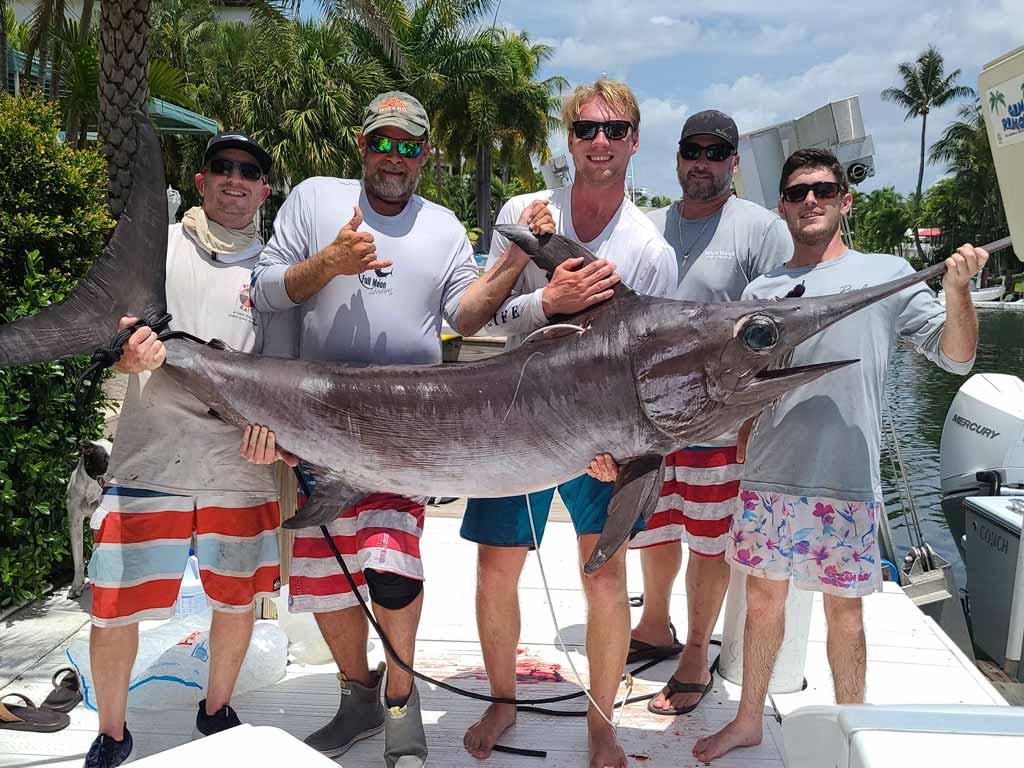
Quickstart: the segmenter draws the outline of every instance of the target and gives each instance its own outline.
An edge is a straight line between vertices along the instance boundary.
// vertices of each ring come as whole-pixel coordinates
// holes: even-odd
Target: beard
[[[697,202],[706,202],[722,195],[730,188],[733,176],[731,168],[720,177],[714,175],[710,178],[696,178],[683,175],[682,171],[677,166],[677,177],[685,197]]]
[[[419,176],[418,172],[404,175],[387,174],[380,170],[372,174],[367,174],[364,169],[363,181],[368,192],[384,201],[392,203],[403,203],[409,200],[414,193],[418,184]]]
[[[829,243],[833,238],[839,229],[840,221],[838,218],[834,223],[827,223],[823,226],[812,229],[790,229],[793,240],[805,246],[818,246]]]

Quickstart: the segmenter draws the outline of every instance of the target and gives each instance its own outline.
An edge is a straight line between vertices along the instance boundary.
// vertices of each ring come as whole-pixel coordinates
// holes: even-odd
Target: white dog
[[[83,541],[85,519],[92,516],[100,502],[112,444],[108,439],[82,441],[80,447],[80,459],[68,483],[66,500],[70,529],[70,538],[74,567],[74,576],[68,597],[75,598],[82,593],[84,584]]]

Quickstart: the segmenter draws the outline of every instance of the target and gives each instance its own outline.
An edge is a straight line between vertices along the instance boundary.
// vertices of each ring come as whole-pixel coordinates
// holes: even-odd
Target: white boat
[[[982,302],[992,302],[1001,301],[1005,293],[1005,287],[1001,282],[999,285],[982,288],[978,287],[978,279],[976,278],[972,281],[971,296],[973,304],[978,304]],[[944,291],[939,291],[938,295],[939,301],[945,302]]]

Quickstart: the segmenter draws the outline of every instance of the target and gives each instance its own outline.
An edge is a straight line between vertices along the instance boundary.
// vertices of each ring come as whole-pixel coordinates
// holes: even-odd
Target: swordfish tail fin
[[[51,361],[92,352],[108,343],[116,333],[119,319],[127,314],[152,323],[165,313],[165,270],[168,214],[162,154],[156,132],[146,116],[136,113],[139,143],[132,167],[133,182],[126,209],[121,216],[103,252],[69,296],[59,303],[0,327],[0,367]]]

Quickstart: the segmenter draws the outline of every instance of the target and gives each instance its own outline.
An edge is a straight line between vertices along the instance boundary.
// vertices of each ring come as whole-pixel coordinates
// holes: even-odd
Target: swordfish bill
[[[558,318],[584,329],[543,331],[518,348],[485,360],[454,366],[330,364],[258,356],[182,339],[167,340],[164,371],[230,424],[263,424],[275,431],[278,443],[310,465],[321,477],[307,505],[284,525],[297,528],[322,524],[373,492],[388,492],[411,496],[499,497],[538,491],[582,474],[594,456],[608,452],[621,464],[606,524],[585,570],[593,573],[624,543],[639,516],[648,519],[659,496],[661,459],[671,451],[730,431],[791,389],[856,361],[838,361],[787,369],[786,357],[798,343],[863,307],[941,273],[941,265],[886,284],[833,296],[707,305],[643,296],[620,284],[611,299],[568,318]],[[167,220],[162,166],[152,131],[145,122],[129,205],[102,257],[67,301],[0,329],[0,367],[81,354],[108,342],[122,314],[151,318],[162,313]],[[580,245],[557,235],[536,237],[524,226],[498,227],[548,273],[570,257],[595,258]],[[63,334],[64,327],[82,329],[76,334]]]

